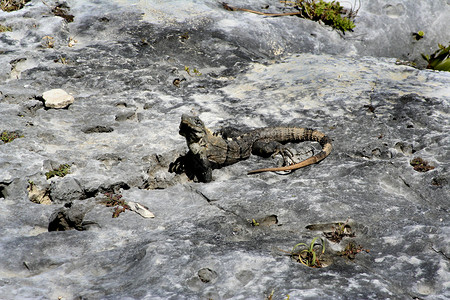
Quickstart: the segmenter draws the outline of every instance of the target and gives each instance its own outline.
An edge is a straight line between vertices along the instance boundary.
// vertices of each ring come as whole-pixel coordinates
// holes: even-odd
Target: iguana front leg
[[[201,182],[211,182],[212,180],[212,167],[210,162],[206,157],[202,157],[199,159],[198,168],[197,173],[196,171],[197,179]]]
[[[192,165],[192,169],[195,176],[199,182],[203,182],[207,183],[212,181],[212,167],[211,163],[206,156],[206,155],[197,154],[193,154],[194,161],[195,161]]]

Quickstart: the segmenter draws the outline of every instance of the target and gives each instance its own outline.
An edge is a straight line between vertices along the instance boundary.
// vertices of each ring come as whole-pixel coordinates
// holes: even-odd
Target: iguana
[[[183,114],[181,118],[181,123],[179,129],[179,133],[186,138],[187,145],[190,150],[188,154],[196,161],[191,164],[196,170],[194,171],[199,181],[208,182],[212,181],[212,170],[236,163],[236,162],[247,159],[252,154],[264,157],[270,157],[278,154],[282,155],[285,163],[287,162],[286,157],[292,159],[292,154],[283,144],[290,142],[315,141],[319,143],[322,148],[321,152],[301,162],[281,167],[259,169],[248,172],[248,174],[252,174],[270,171],[281,171],[294,170],[300,168],[319,162],[329,155],[332,149],[331,140],[328,136],[316,130],[307,128],[287,127],[270,127],[257,129],[243,133],[231,128],[225,128],[215,133],[206,127],[199,117]]]

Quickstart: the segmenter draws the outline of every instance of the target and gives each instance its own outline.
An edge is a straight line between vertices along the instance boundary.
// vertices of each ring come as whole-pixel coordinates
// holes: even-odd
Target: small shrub
[[[3,131],[2,133],[1,131],[0,139],[2,142],[7,143],[11,142],[15,139],[18,138],[22,138],[23,136],[16,132],[12,131]]]
[[[291,255],[297,260],[303,264],[309,267],[317,268],[321,268],[322,266],[320,258],[325,252],[325,247],[324,242],[321,238],[321,244],[319,249],[315,249],[316,244],[315,243],[318,238],[319,237],[315,237],[308,246],[306,243],[300,243],[294,246],[292,252],[291,250]],[[305,248],[300,250],[295,250],[300,247],[300,248]]]
[[[55,176],[63,177],[69,173],[70,173],[70,165],[68,164],[62,164],[57,168],[45,173],[47,180]]]
[[[355,26],[353,22],[350,18],[352,14],[348,17],[344,16],[346,12],[339,2],[337,1],[326,2],[322,0],[295,0],[295,6],[301,10],[301,16],[315,21],[322,21],[323,23],[343,32],[347,31],[351,31]]]
[[[268,13],[249,9],[230,6],[226,3],[222,3],[223,8],[230,11],[244,11],[266,16],[271,16],[275,17],[296,15],[297,16],[315,21],[322,21],[323,23],[343,32],[352,30],[355,26],[352,20],[355,18],[360,8],[354,9],[354,6],[350,9],[346,9],[337,1],[326,2],[322,0],[303,0],[287,1],[280,1],[284,2],[286,6],[290,6],[293,8],[298,10],[298,12],[276,13]],[[361,6],[360,0],[359,0],[359,7]]]
[[[126,202],[122,199],[122,195],[118,194],[110,193],[105,193],[105,199],[100,202],[104,204],[108,207],[114,207],[112,218],[116,218],[119,217],[120,213],[125,212],[125,210],[130,210],[130,208]]]

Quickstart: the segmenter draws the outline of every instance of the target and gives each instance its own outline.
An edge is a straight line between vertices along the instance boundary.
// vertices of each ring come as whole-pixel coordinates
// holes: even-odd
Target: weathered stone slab
[[[45,105],[48,108],[65,108],[72,104],[74,101],[74,97],[65,91],[61,89],[53,89],[43,93],[42,97],[43,97]]]

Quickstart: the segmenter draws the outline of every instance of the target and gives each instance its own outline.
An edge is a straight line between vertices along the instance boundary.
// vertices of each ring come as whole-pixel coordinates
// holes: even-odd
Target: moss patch
[[[70,165],[66,164],[62,164],[57,168],[45,173],[47,180],[55,176],[63,177],[69,173],[70,173]]]
[[[351,19],[354,12],[348,12],[342,7],[338,1],[326,2],[322,0],[296,0],[293,5],[298,8],[301,12],[301,17],[309,19],[315,21],[321,21],[325,24],[330,26],[344,33],[346,31],[351,31],[356,26]]]

